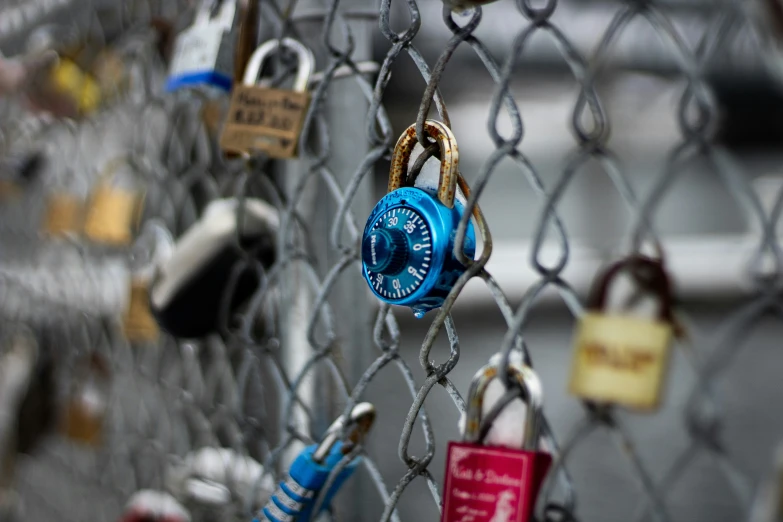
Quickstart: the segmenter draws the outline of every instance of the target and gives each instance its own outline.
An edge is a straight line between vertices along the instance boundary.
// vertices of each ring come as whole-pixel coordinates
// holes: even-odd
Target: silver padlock
[[[210,86],[226,92],[230,91],[233,81],[235,47],[238,36],[238,24],[239,12],[237,0],[203,0],[191,26],[177,36],[169,73],[169,77],[165,88],[168,93],[187,87]]]

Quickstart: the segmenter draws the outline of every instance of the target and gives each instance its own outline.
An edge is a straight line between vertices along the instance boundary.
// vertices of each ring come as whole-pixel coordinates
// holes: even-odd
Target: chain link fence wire
[[[416,0],[381,0],[380,9],[362,13],[338,0],[327,0],[317,9],[303,12],[295,0],[260,2],[267,38],[288,36],[308,42],[319,57],[320,80],[314,85],[300,145],[299,176],[281,180],[280,165],[263,156],[228,161],[220,154],[214,120],[203,115],[226,110],[227,99],[192,93],[164,94],[165,66],[147,29],[153,17],[167,18],[176,29],[186,26],[189,6],[165,2],[117,2],[116,6],[92,4],[89,31],[117,44],[132,88],[86,120],[54,122],[21,109],[16,98],[3,105],[3,144],[6,155],[43,146],[50,161],[47,171],[78,193],[94,186],[105,163],[126,155],[147,193],[143,223],[161,223],[176,238],[183,234],[216,198],[237,198],[240,217],[248,198],[259,198],[276,207],[280,218],[276,262],[269,268],[235,242],[240,259],[222,298],[221,333],[199,342],[161,336],[158,342],[130,343],[122,335],[119,323],[131,279],[130,251],[106,252],[79,242],[41,240],[38,231],[48,183],[35,181],[20,198],[3,204],[1,220],[0,313],[8,326],[28,325],[39,333],[55,362],[60,390],[69,389],[78,357],[97,350],[111,362],[112,392],[104,444],[90,450],[53,436],[21,463],[16,478],[26,520],[116,520],[133,492],[148,488],[169,491],[187,505],[196,519],[247,520],[264,499],[265,473],[279,481],[293,452],[318,439],[335,414],[350,411],[381,375],[393,374],[410,399],[396,450],[404,471],[396,477],[379,467],[372,452],[365,455],[354,492],[379,507],[380,520],[418,519],[400,516],[409,488],[428,488],[433,506],[440,507],[442,470],[432,462],[446,446],[425,406],[431,393],[442,387],[454,404],[454,420],[466,409],[463,396],[450,378],[463,349],[450,311],[469,279],[483,280],[508,328],[499,346],[482,348],[500,353],[505,364],[516,350],[534,368],[536,361],[525,342],[531,319],[543,293],[554,288],[574,318],[584,313],[581,298],[563,275],[571,255],[568,231],[557,210],[564,193],[587,165],[600,165],[628,209],[629,225],[620,250],[637,253],[659,240],[653,225],[662,199],[688,171],[688,161],[700,157],[761,228],[756,253],[748,269],[755,282],[755,296],[728,313],[717,330],[706,336],[681,313],[688,335],[675,346],[697,377],[682,418],[690,440],[662,475],[652,472],[628,425],[636,419],[618,410],[588,407],[568,432],[556,433],[545,417],[542,443],[556,458],[538,502],[537,519],[549,521],[586,520],[568,464],[588,439],[604,436],[628,462],[627,479],[638,483],[636,510],[622,519],[641,522],[687,520],[674,515],[669,496],[697,459],[708,458],[727,485],[736,512],[748,517],[756,481],[721,438],[726,418],[715,386],[731,367],[743,339],[764,316],[779,317],[780,248],[775,228],[783,206],[783,192],[777,195],[772,213],[766,213],[733,153],[714,139],[720,113],[707,75],[737,40],[761,56],[771,45],[751,21],[746,0],[716,4],[694,46],[672,20],[671,10],[688,4],[651,0],[609,1],[614,13],[597,46],[586,55],[553,20],[560,7],[557,0],[507,2],[520,27],[511,47],[496,57],[474,33],[483,21],[480,7],[459,15],[444,8],[442,22],[452,34],[435,61],[426,59],[414,43],[422,28],[422,13]],[[434,117],[451,126],[441,81],[457,50],[474,52],[494,84],[485,126],[494,145],[476,173],[459,182],[468,205],[456,237],[462,243],[470,215],[474,216],[482,236],[482,252],[458,281],[442,308],[430,313],[417,364],[403,357],[400,325],[388,305],[379,305],[367,344],[345,345],[361,316],[336,305],[334,296],[345,279],[360,278],[359,241],[366,215],[355,212],[357,195],[386,164],[399,134],[384,106],[393,65],[410,59],[425,83],[415,123],[422,152],[411,168],[412,179],[438,151],[423,132],[424,119]],[[598,85],[609,69],[608,57],[633,22],[641,20],[651,26],[675,64],[682,88],[676,116],[681,136],[647,194],[638,194],[612,147],[611,123]],[[522,147],[530,131],[508,84],[526,73],[523,58],[534,37],[552,41],[579,88],[570,124],[574,147],[555,179],[545,179]],[[538,275],[519,303],[512,303],[486,268],[494,243],[478,206],[501,162],[511,162],[528,187],[542,202],[528,261]],[[338,82],[353,82],[365,98],[366,154],[349,173],[337,172],[329,165],[336,152],[328,102]],[[388,46],[374,80],[365,74],[351,20],[375,18]],[[184,477],[200,473],[225,486],[226,498],[206,506],[187,492]],[[259,289],[236,318],[227,306],[243,270],[256,275]],[[224,447],[222,478],[190,469],[194,450]],[[3,20],[5,35],[33,23],[45,2],[31,2],[27,12]],[[306,358],[292,368],[285,352],[295,344],[283,332],[293,316]],[[335,519],[360,520],[357,496],[337,496]],[[317,197],[330,200],[331,215],[325,224],[311,213],[313,187]],[[276,84],[283,84],[297,64],[281,55],[275,64]],[[237,479],[239,457],[249,457],[264,467]],[[558,246],[557,258],[544,260],[543,247],[548,240]],[[358,377],[350,361],[372,357]],[[432,349],[443,335],[448,341],[448,354]],[[355,295],[357,308],[366,308],[370,294]],[[303,34],[301,23],[318,24],[318,33]],[[0,2],[2,15],[24,5]],[[564,382],[544,382],[545,388],[566,386]],[[503,398],[506,405],[520,395],[513,392]],[[304,308],[301,295],[312,296]]]

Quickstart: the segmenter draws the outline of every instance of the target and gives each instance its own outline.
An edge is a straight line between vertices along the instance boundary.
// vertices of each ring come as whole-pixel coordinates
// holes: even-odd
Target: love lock
[[[296,156],[298,142],[310,100],[310,94],[307,90],[314,67],[314,58],[312,52],[298,41],[288,37],[281,40],[270,40],[258,47],[252,55],[246,67],[242,85],[236,85],[233,91],[227,119],[220,141],[221,148],[226,152],[232,154],[250,154],[261,151],[275,158],[290,158]],[[293,50],[297,55],[299,66],[292,90],[274,89],[265,85],[269,80],[258,80],[262,67],[272,52],[279,50],[281,46]]]
[[[441,166],[437,193],[413,187],[402,187],[416,140],[415,125],[410,126],[397,142],[393,155],[387,195],[378,202],[368,218],[364,231],[361,250],[363,274],[373,293],[384,302],[411,307],[416,318],[422,318],[427,311],[440,307],[458,279],[467,269],[453,254],[456,231],[464,210],[462,203],[455,200],[458,175],[458,151],[456,141],[450,129],[440,121],[426,120],[424,127],[427,134],[436,140],[440,148]],[[469,221],[462,253],[471,260],[475,254],[476,244],[473,226]]]
[[[369,403],[359,403],[352,410],[348,419],[338,418],[327,431],[321,443],[309,446],[300,453],[291,466],[287,479],[282,482],[254,522],[311,522],[316,520],[319,513],[328,508],[333,498],[345,482],[356,470],[360,462],[360,457],[354,458],[346,467],[341,470],[326,493],[318,513],[314,513],[315,502],[329,478],[332,472],[356,444],[361,444],[371,428],[375,418],[375,407]],[[348,430],[347,437],[343,440],[342,435],[344,427]]]
[[[481,424],[484,395],[488,385],[500,375],[497,365],[489,364],[477,372],[472,381],[467,400],[466,425],[463,442],[450,442],[448,446],[441,522],[457,522],[465,519],[466,514],[470,514],[470,520],[477,522],[492,522],[496,520],[530,521],[540,489],[553,460],[549,454],[539,451],[539,431],[543,394],[539,378],[532,369],[524,365],[510,364],[508,369],[510,381],[519,386],[527,406],[525,418],[519,420],[524,423],[524,444],[520,449],[485,445],[481,439]]]
[[[233,516],[237,508],[241,509],[248,505],[254,509],[260,509],[269,500],[275,485],[272,476],[265,472],[264,466],[248,456],[237,453],[231,449],[206,447],[186,455],[184,459],[169,467],[166,472],[166,487],[174,496],[187,505],[192,506],[194,516],[199,512],[207,512],[213,514],[212,518],[223,519],[227,516]],[[223,515],[215,515],[218,511]]]
[[[598,403],[618,404],[637,410],[655,410],[660,402],[662,385],[668,364],[669,348],[673,330],[672,293],[670,281],[662,262],[639,254],[615,263],[598,276],[587,303],[587,310],[579,320],[574,342],[574,356],[569,384],[569,392],[586,400]],[[654,295],[658,301],[657,318],[634,317],[626,313],[607,313],[609,286],[617,276],[624,272],[632,274],[641,292]]]
[[[202,0],[192,25],[177,35],[165,90],[171,92],[188,87],[208,86],[226,92],[231,89],[234,64],[234,49],[237,37],[237,19],[239,14],[236,0]]]
[[[244,225],[237,226],[238,199],[214,200],[207,208],[202,218],[180,237],[170,258],[160,269],[150,288],[151,309],[160,326],[174,336],[181,338],[202,338],[220,330],[225,291],[232,291],[228,314],[229,319],[260,288],[256,268],[251,265],[245,266],[232,286],[233,271],[243,260],[243,254],[235,243],[239,234],[239,246],[266,269],[274,263],[276,256],[275,243],[280,220],[275,209],[258,199],[245,199]]]

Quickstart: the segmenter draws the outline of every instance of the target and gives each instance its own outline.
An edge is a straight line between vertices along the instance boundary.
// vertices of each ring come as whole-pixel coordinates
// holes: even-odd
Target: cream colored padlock
[[[124,158],[120,157],[108,162],[92,192],[88,205],[85,221],[84,232],[87,238],[95,243],[113,246],[128,246],[132,241],[140,223],[144,199],[144,190],[141,180],[132,165]]]
[[[580,318],[575,335],[574,350],[569,387],[569,392],[590,402],[615,404],[642,411],[653,410],[659,406],[664,379],[668,365],[670,342],[672,338],[674,319],[672,313],[672,292],[668,276],[661,261],[642,256],[636,255],[613,264],[597,279],[588,302],[588,311]],[[659,302],[658,314],[656,319],[641,318],[619,313],[608,313],[604,311],[607,303],[609,287],[613,280],[624,271],[630,273],[646,293],[655,295]]]

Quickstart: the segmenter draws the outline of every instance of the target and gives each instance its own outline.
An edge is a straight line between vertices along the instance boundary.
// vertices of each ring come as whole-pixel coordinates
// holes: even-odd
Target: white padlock
[[[230,91],[233,79],[234,55],[238,34],[239,0],[203,0],[192,25],[179,34],[176,40],[166,88],[167,93],[186,87],[211,86],[226,92]]]

